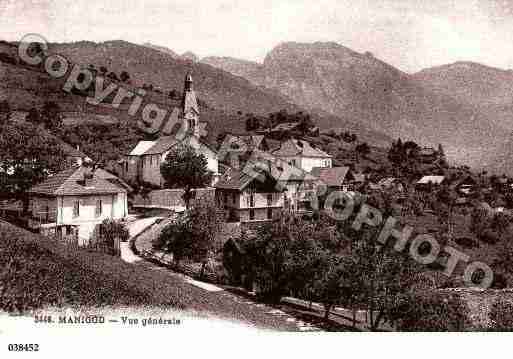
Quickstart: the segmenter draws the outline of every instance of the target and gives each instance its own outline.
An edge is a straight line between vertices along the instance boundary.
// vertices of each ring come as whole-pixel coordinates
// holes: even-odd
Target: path
[[[144,267],[145,270],[163,278],[168,277],[171,281],[159,280],[161,284],[156,290],[166,290],[165,285],[176,286],[177,279],[186,290],[196,293],[193,301],[187,305],[194,309],[213,314],[229,320],[235,319],[262,328],[292,331],[319,331],[319,328],[303,320],[296,318],[281,310],[268,305],[257,303],[251,298],[215,285],[198,281],[147,261],[135,255],[127,245],[122,251],[122,259],[139,267]],[[135,245],[138,251],[151,249],[151,242],[170,221],[169,219],[164,219],[140,231],[135,239]],[[144,223],[152,223],[149,219]],[[142,224],[137,226],[142,228]]]

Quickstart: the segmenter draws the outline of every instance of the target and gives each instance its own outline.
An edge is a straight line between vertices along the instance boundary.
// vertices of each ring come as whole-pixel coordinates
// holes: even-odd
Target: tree
[[[331,309],[336,305],[341,305],[345,307],[352,307],[355,303],[357,296],[355,289],[358,278],[355,268],[356,263],[353,262],[353,258],[349,257],[340,257],[332,253],[320,252],[324,255],[319,256],[314,266],[313,287],[313,300],[322,303],[325,309],[324,318],[327,322]]]
[[[0,101],[0,114],[9,113],[10,113],[11,109],[9,104],[5,99],[4,101]]]
[[[370,154],[370,148],[368,144],[366,143],[362,143],[358,145],[355,148],[356,153],[363,156],[364,157]]]
[[[256,130],[260,128],[260,124],[259,119],[252,114],[247,114],[245,126],[246,126],[246,131],[252,131]]]
[[[292,239],[291,229],[293,228],[293,219],[288,216],[284,217],[270,224],[258,228],[255,238],[244,242],[243,245],[246,262],[244,266],[248,277],[253,279],[256,286],[257,297],[262,300],[273,303],[278,303],[283,295],[287,293],[290,277],[287,265],[289,261],[290,247]]]
[[[123,242],[128,241],[129,237],[129,233],[128,229],[124,223],[111,219],[105,219],[102,223],[100,228],[100,232],[101,238],[105,241],[109,243],[114,243],[114,238],[119,238]]]
[[[183,199],[188,210],[190,201],[193,197],[193,189],[206,186],[211,182],[212,174],[207,167],[207,160],[203,154],[199,154],[190,146],[183,144],[179,144],[171,149],[165,159],[160,168],[161,173],[167,188],[184,188]]]
[[[442,144],[439,144],[437,154],[438,154],[439,162],[440,166],[444,168],[448,168],[448,165],[444,150],[443,149]]]
[[[41,121],[41,117],[39,111],[35,108],[31,108],[29,111],[27,116],[26,119],[33,124],[39,124]]]
[[[367,311],[369,326],[371,330],[377,330],[388,317],[390,310],[396,306],[400,296],[409,291],[417,277],[416,265],[406,252],[396,252],[393,248],[393,242],[383,244],[377,240],[381,230],[381,226],[362,226],[359,230],[355,230],[351,224],[359,211],[356,207],[353,215],[337,226],[341,236],[349,237],[349,251],[345,255],[354,263],[353,268],[355,281],[352,287],[353,293],[351,300]]]
[[[35,125],[24,123],[16,123],[12,124],[7,124],[0,133],[0,196],[4,198],[14,198],[23,200],[25,213],[28,209],[28,189],[34,185],[43,181],[51,174],[64,169],[66,165],[66,157],[61,147],[53,138],[49,137],[43,136]]]
[[[107,78],[108,78],[113,81],[119,81],[119,79],[115,72],[109,72],[107,76]]]
[[[497,331],[513,331],[513,303],[504,299],[498,299],[494,304],[491,309],[489,315],[491,323],[491,329]]]
[[[395,324],[397,330],[402,331],[444,331],[457,332],[471,329],[471,323],[469,317],[470,312],[467,305],[458,294],[445,294],[429,292],[421,292],[419,293],[410,293],[401,297],[397,305],[390,314],[391,322]]]
[[[189,211],[180,216],[172,223],[166,226],[153,244],[153,248],[167,252],[172,253],[176,263],[179,263],[182,259],[187,258],[202,263],[202,268],[200,276],[203,276],[206,263],[215,248],[217,236],[221,230],[224,216],[223,212],[218,209],[213,201],[205,200],[199,200],[194,202]]]
[[[45,102],[42,109],[41,114],[41,121],[45,124],[47,128],[54,129],[58,127],[62,124],[62,119],[60,113],[60,107],[57,103],[53,102]]]
[[[122,71],[120,75],[120,80],[125,83],[126,83],[130,80],[130,76],[128,72],[126,71]]]

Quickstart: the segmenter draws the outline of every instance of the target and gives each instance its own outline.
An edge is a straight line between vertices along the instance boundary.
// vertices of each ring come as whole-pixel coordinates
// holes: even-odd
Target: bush
[[[494,304],[489,314],[491,322],[491,329],[498,331],[513,331],[513,303],[509,301],[502,299],[498,299]]]
[[[416,293],[405,296],[400,299],[397,306],[393,309],[390,315],[390,319],[396,324],[396,329],[400,331],[463,331],[467,330],[472,326],[469,317],[469,308],[459,295],[453,294],[446,294],[430,292],[423,292],[421,293]]]
[[[114,245],[115,238],[119,238],[123,242],[128,241],[129,237],[129,232],[127,228],[124,223],[110,219],[105,219],[100,226],[100,240],[105,243]]]

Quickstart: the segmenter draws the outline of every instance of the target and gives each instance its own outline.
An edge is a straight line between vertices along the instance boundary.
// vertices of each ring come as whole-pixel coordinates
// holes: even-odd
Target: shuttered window
[[[73,217],[75,218],[80,216],[80,204],[79,200],[75,200],[77,201],[74,201],[73,210]]]

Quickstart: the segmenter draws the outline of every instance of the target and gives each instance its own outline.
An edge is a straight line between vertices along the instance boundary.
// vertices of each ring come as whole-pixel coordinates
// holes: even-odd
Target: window
[[[251,193],[250,196],[250,207],[254,207],[254,193]]]
[[[79,200],[77,200],[74,202],[73,211],[73,217],[75,218],[80,216],[80,204]]]
[[[153,164],[153,156],[150,155],[149,158],[149,165],[152,166]]]
[[[102,214],[102,200],[100,199],[96,201],[95,215],[96,217],[100,217]]]
[[[234,206],[236,203],[236,196],[234,193],[232,199]]]
[[[255,218],[255,214],[253,209],[250,209],[249,214],[249,218],[250,220],[254,220]]]
[[[272,212],[273,212],[272,208],[268,208],[267,211],[267,219],[272,219]]]
[[[270,206],[272,205],[273,197],[273,195],[271,194],[267,194],[267,205]]]

